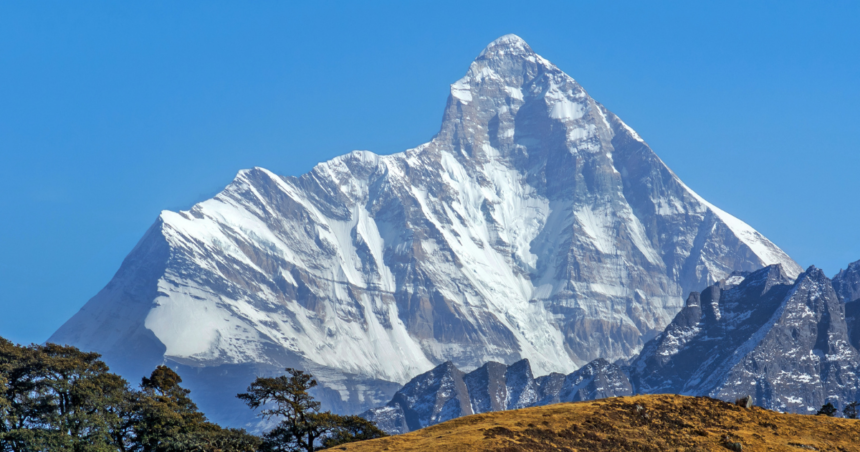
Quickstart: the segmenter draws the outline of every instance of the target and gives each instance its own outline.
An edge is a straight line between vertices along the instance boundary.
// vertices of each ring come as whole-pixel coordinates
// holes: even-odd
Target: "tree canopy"
[[[188,396],[188,391],[180,387],[181,378],[166,366],[158,366],[149,378],[144,378],[139,389],[132,389],[124,379],[112,373],[97,353],[83,352],[73,347],[51,344],[20,347],[0,337],[0,452],[56,451],[95,452],[119,451],[162,452],[174,451],[241,452],[258,450],[261,439],[240,430],[224,429],[207,421]]]
[[[279,424],[261,437],[239,429],[224,428],[208,421],[190,397],[190,391],[181,386],[182,378],[168,366],[159,366],[134,389],[121,377],[111,372],[98,353],[84,352],[74,347],[53,344],[20,346],[0,337],[0,452],[68,451],[73,452],[203,452],[312,451],[348,442],[379,437],[385,434],[372,423],[357,416],[341,416],[320,410],[320,404],[307,392],[317,384],[310,374],[287,368],[288,375],[272,378],[257,378],[240,398],[254,409],[262,408],[261,416],[280,420]]]
[[[827,403],[823,405],[821,409],[816,413],[816,415],[820,415],[832,417],[837,413],[837,409],[836,408],[831,402],[827,402]]]
[[[375,424],[357,416],[341,416],[327,411],[321,412],[319,403],[307,392],[318,384],[310,374],[296,369],[286,368],[287,375],[269,378],[258,377],[248,388],[246,392],[237,396],[253,409],[263,408],[259,413],[266,419],[276,418],[281,420],[277,426],[263,436],[263,450],[279,452],[292,452],[297,451],[308,452],[349,442],[386,436]]]

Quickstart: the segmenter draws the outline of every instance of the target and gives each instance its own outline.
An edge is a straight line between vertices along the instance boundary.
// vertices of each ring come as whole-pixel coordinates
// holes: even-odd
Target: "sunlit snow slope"
[[[185,212],[164,212],[127,258],[113,280],[49,340],[100,351],[119,366],[167,361],[195,370],[186,374],[216,388],[225,381],[247,385],[244,376],[296,366],[313,371],[329,391],[324,401],[337,410],[354,412],[387,402],[398,385],[448,359],[467,371],[491,360],[509,363],[528,357],[537,375],[555,371],[567,373],[598,357],[614,360],[631,357],[681,310],[686,293],[706,287],[735,270],[752,270],[779,263],[792,278],[802,270],[784,252],[743,222],[709,204],[683,184],[632,129],[590,97],[579,84],[512,34],[492,42],[452,86],[440,131],[429,143],[387,157],[360,150],[320,164],[302,177],[283,177],[261,168],[241,171],[225,191]]]

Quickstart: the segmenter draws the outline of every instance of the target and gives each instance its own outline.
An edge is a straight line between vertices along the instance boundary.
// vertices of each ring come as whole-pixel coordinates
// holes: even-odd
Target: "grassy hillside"
[[[356,452],[388,450],[393,451],[592,451],[596,450],[675,451],[737,450],[750,451],[860,451],[860,421],[820,416],[783,414],[758,408],[746,409],[713,399],[666,395],[649,395],[607,399],[589,402],[569,403],[468,416],[402,435],[340,446],[333,449]]]

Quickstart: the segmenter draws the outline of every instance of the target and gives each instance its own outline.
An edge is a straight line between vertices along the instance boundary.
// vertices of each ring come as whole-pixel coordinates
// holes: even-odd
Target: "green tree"
[[[0,337],[0,452],[70,451],[79,452],[143,452],[147,451],[252,452],[258,449],[261,439],[242,430],[224,429],[207,421],[188,396],[189,392],[179,386],[181,378],[169,368],[160,366],[148,378],[144,378],[140,390],[132,390],[123,379],[111,372],[96,353],[83,352],[75,348],[56,344],[19,346]]]
[[[322,445],[326,448],[330,448],[341,444],[383,437],[387,435],[372,422],[359,416],[352,415],[350,416],[340,416],[337,427],[330,435],[322,441]]]
[[[356,416],[346,417],[320,411],[320,403],[314,400],[308,391],[318,385],[311,375],[299,370],[286,368],[287,375],[271,378],[258,377],[249,387],[246,392],[236,396],[253,409],[263,408],[259,414],[266,419],[276,418],[281,420],[277,426],[263,436],[263,450],[278,452],[292,452],[297,451],[312,452],[317,449],[362,439],[378,438],[386,435],[370,422]]]
[[[76,348],[51,344],[43,345],[17,346],[4,339],[0,339],[0,370],[4,400],[0,422],[0,450],[17,451],[45,450],[104,451],[117,451],[113,434],[120,420],[112,409],[124,396],[128,389],[123,379],[111,373],[98,354],[82,352]]]
[[[837,410],[832,403],[828,402],[815,414],[817,415],[821,415],[833,417]]]
[[[133,403],[135,414],[132,423],[138,449],[145,452],[158,452],[174,450],[171,444],[173,440],[197,431],[205,421],[205,416],[199,412],[189,396],[190,391],[179,386],[182,381],[181,377],[167,366],[158,366],[150,376],[142,378],[141,390]]]
[[[158,366],[150,376],[142,379],[141,390],[133,404],[135,413],[131,423],[135,438],[134,450],[144,452],[215,451],[256,451],[261,442],[259,438],[237,429],[223,429],[215,424],[208,422],[189,396],[190,391],[181,387],[182,378],[167,366]]]

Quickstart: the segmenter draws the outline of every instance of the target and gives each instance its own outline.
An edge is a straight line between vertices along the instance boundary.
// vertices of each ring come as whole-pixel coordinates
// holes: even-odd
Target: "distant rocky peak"
[[[786,272],[781,264],[773,264],[748,274],[738,286],[742,286],[742,290],[748,290],[746,286],[760,286],[759,293],[763,294],[767,292],[776,285],[784,285],[791,284],[795,281]]]
[[[804,272],[801,276],[805,275],[818,281],[822,281],[828,279],[822,270],[818,268],[814,265],[810,265]]]
[[[553,403],[591,400],[600,398],[632,395],[632,387],[626,375],[620,367],[603,359],[597,359],[571,374],[553,373],[534,379],[528,359],[523,359],[509,366],[498,362],[488,362],[464,376],[452,363],[446,363],[416,377],[395,394],[391,401],[384,406],[365,411],[361,416],[373,421],[382,429],[391,434],[400,434],[465,415],[522,408]],[[445,378],[463,375],[460,386],[450,384]]]
[[[437,377],[441,377],[452,378],[458,376],[462,377],[463,373],[455,366],[453,362],[449,360],[437,366],[430,371],[433,375]]]
[[[483,412],[503,410],[506,409],[506,402],[508,395],[505,375],[507,368],[504,364],[491,361],[464,376],[464,381],[468,390],[472,408],[475,412]]]
[[[833,291],[831,280],[825,275],[824,271],[812,265],[797,277],[795,284],[796,286],[800,286],[805,283],[814,287],[817,292],[826,291]],[[839,299],[835,292],[829,295],[837,300]]]
[[[747,271],[734,271],[720,282],[723,287],[729,287],[736,286],[740,284],[749,276],[751,272]]]
[[[842,302],[846,303],[860,300],[860,261],[856,261],[848,265],[846,269],[842,270],[842,268],[832,281],[834,289]]]
[[[469,391],[472,407],[475,412],[497,411],[507,409],[521,408],[534,403],[536,390],[534,379],[528,359],[523,359],[509,366],[496,362],[488,362],[465,376],[464,381]]]
[[[479,54],[479,58],[489,59],[509,57],[512,55],[534,55],[535,53],[527,43],[521,38],[514,34],[507,34],[493,41],[485,47],[483,51]]]
[[[530,378],[533,377],[532,371],[530,363],[528,359],[522,359],[507,367],[507,375],[528,375]]]
[[[752,395],[755,404],[770,409],[803,413],[814,412],[827,400],[833,399],[835,405],[854,398],[859,386],[855,371],[858,364],[857,337],[850,324],[856,324],[857,313],[840,306],[830,281],[819,268],[810,266],[793,281],[778,264],[749,273],[739,285],[716,284],[705,289],[700,296],[702,320],[696,321],[699,308],[694,295],[663,333],[647,344],[630,366],[631,378],[639,392],[668,392],[712,396],[728,401],[744,395]]]

